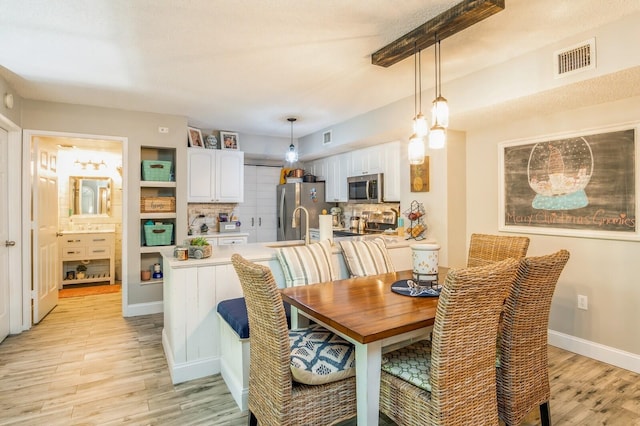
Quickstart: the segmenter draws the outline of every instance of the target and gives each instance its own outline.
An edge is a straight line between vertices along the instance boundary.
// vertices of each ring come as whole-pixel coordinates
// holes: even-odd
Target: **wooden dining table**
[[[402,271],[392,273],[347,279],[281,289],[282,299],[292,305],[292,319],[299,313],[324,326],[353,344],[355,348],[356,363],[357,425],[378,425],[379,415],[380,371],[383,351],[408,344],[427,337],[434,322],[438,300],[438,297],[415,297],[394,293],[390,287],[396,281],[412,278],[412,271]],[[439,275],[443,278],[447,268],[440,268]]]

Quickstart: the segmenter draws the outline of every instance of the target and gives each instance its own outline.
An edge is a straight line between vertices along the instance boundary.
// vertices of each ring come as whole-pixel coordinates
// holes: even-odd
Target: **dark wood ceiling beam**
[[[435,40],[442,40],[479,22],[489,17],[505,8],[505,0],[465,0],[444,12],[372,54],[372,64],[387,67],[413,55],[417,51],[422,50],[434,44]]]

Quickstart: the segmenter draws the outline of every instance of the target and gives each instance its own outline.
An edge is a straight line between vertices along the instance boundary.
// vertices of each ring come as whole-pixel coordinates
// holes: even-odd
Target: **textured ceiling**
[[[289,137],[290,127],[285,117],[298,116],[293,136],[300,137],[413,94],[413,60],[406,60],[386,69],[369,64],[371,53],[457,3],[460,0],[309,0],[134,0],[0,0],[0,72],[24,98],[172,114],[187,116],[190,125],[210,129],[222,129],[254,134]],[[640,0],[507,0],[505,10],[443,42],[443,71],[445,82],[466,75],[640,10]],[[431,71],[432,63],[428,57],[422,66]],[[529,101],[522,107],[535,108]]]

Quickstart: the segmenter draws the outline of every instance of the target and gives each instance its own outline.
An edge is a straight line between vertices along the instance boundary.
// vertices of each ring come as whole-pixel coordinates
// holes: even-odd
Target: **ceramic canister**
[[[422,244],[413,244],[410,246],[412,250],[413,270],[414,274],[419,276],[426,275],[435,275],[437,278],[440,245],[431,243],[426,243]]]

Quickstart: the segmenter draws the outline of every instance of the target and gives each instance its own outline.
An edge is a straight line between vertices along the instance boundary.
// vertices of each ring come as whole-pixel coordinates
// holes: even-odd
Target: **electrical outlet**
[[[169,128],[167,127],[158,127],[159,134],[160,133],[167,133],[169,132]]]
[[[577,305],[578,309],[587,310],[588,310],[588,297],[585,295],[578,295],[577,298]]]

